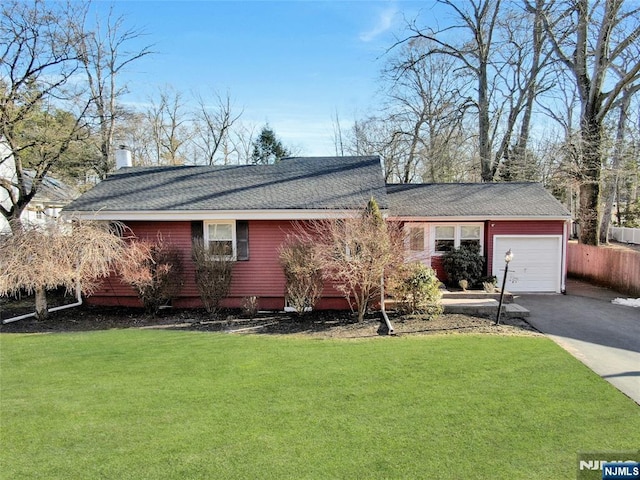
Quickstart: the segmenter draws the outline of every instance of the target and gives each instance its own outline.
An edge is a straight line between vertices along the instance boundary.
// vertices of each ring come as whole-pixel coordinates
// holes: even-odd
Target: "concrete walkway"
[[[640,308],[615,305],[610,302],[615,298],[628,298],[613,291],[570,279],[567,284],[567,295],[523,295],[516,298],[516,302],[530,310],[530,317],[526,320],[538,330],[544,333],[603,378],[635,401],[640,405]]]

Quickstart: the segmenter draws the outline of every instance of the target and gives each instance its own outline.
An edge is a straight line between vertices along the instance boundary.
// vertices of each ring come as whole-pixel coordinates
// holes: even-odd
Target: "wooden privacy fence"
[[[640,252],[632,250],[591,246],[570,242],[568,249],[568,273],[573,276],[586,279],[611,288],[622,293],[636,298],[640,298]]]

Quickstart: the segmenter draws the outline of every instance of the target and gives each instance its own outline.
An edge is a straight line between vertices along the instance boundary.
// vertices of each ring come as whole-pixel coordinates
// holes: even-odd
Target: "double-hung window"
[[[481,227],[478,225],[460,225],[460,242],[459,240],[460,247],[471,247],[475,249],[480,253],[481,241]]]
[[[239,220],[212,220],[210,221],[196,221],[192,222],[192,236],[195,238],[202,238],[212,256],[227,257],[234,260],[249,260],[249,243],[248,222]]]
[[[235,233],[234,222],[205,222],[204,237],[205,243],[208,247],[211,254],[218,256],[236,257],[235,244]]]
[[[481,224],[449,224],[447,225],[437,225],[433,227],[433,237],[432,250],[436,255],[445,253],[461,247],[469,247],[476,248],[478,252],[482,254],[482,233],[483,229]]]
[[[441,253],[452,251],[455,247],[455,234],[456,226],[435,226],[435,233],[434,237],[435,241],[435,253]]]

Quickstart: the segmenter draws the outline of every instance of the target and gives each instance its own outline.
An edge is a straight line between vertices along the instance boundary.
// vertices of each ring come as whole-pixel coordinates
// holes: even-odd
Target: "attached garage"
[[[507,290],[514,293],[531,292],[551,292],[560,293],[562,288],[563,268],[563,235],[495,235],[493,241],[493,259],[492,272],[498,279],[498,285],[502,285],[505,267],[504,258],[505,252],[511,249],[513,253],[513,259],[509,265],[506,286]]]
[[[568,237],[568,227],[571,217],[566,208],[538,183],[511,183],[501,182],[477,184],[417,184],[387,185],[387,191],[391,210],[389,219],[401,222],[407,236],[405,246],[407,259],[420,261],[435,268],[441,280],[446,281],[446,273],[442,267],[442,253],[438,247],[457,248],[470,242],[478,244],[481,253],[486,259],[486,274],[498,277],[498,285],[502,284],[505,266],[504,259],[506,250],[512,249],[514,258],[509,267],[506,288],[512,292],[551,292],[560,293],[564,291],[566,278],[566,245]]]

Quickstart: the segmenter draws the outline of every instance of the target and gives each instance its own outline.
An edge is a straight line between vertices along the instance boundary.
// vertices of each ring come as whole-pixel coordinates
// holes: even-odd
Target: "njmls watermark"
[[[640,480],[640,450],[635,451],[620,451],[598,452],[579,452],[577,458],[577,480]]]

